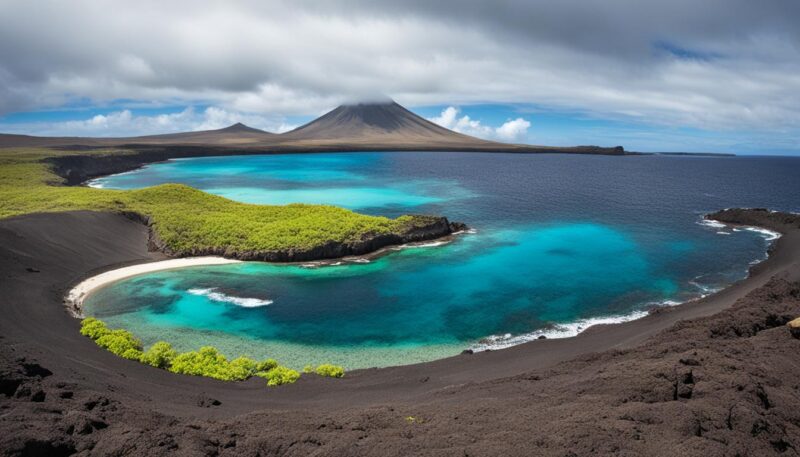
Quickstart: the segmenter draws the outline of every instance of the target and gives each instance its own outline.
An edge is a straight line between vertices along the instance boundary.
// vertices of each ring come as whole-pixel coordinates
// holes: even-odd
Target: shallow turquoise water
[[[387,202],[405,207],[416,206],[442,201],[440,197],[415,194],[412,189],[396,188],[365,187],[353,188],[327,188],[276,190],[247,187],[231,187],[229,188],[208,188],[207,191],[227,198],[248,203],[254,203],[276,205],[283,205],[293,203],[307,203],[346,206],[353,209],[376,207],[388,204]]]
[[[126,189],[138,188],[168,182],[185,182],[211,193],[242,202],[281,205],[295,203],[324,204],[342,206],[356,210],[385,207],[394,207],[409,211],[422,205],[442,202],[450,199],[470,197],[470,193],[452,180],[384,176],[378,184],[356,169],[378,164],[382,161],[371,155],[356,156],[344,154],[317,155],[312,161],[306,156],[288,155],[251,156],[235,161],[212,158],[183,159],[147,166],[138,171],[97,179],[92,182],[93,186]]]
[[[184,350],[212,343],[231,356],[275,357],[292,366],[332,361],[353,368],[410,363],[456,354],[467,347],[500,347],[546,334],[552,337],[572,334],[595,319],[623,320],[640,315],[646,307],[699,296],[744,276],[749,263],[763,257],[768,242],[762,234],[700,225],[700,214],[712,209],[751,202],[792,210],[795,203],[759,180],[757,187],[729,186],[730,173],[752,174],[759,167],[766,168],[776,186],[792,186],[768,167],[792,171],[800,162],[720,162],[627,158],[410,153],[379,153],[209,158],[173,161],[101,180],[102,186],[128,188],[173,181],[183,182],[238,200],[263,203],[311,202],[337,204],[376,214],[395,215],[408,212],[442,213],[470,224],[478,232],[464,235],[447,245],[402,249],[367,263],[352,260],[331,266],[250,263],[159,272],[122,281],[95,293],[86,303],[87,313],[133,331],[148,343],[164,338]],[[708,172],[704,181],[695,178],[699,168],[733,167],[728,176]]]

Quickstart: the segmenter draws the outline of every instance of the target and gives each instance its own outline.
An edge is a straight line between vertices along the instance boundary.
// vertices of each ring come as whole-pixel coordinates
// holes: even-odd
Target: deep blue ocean
[[[129,189],[176,181],[239,201],[264,204],[317,203],[343,206],[360,212],[394,217],[406,213],[438,214],[467,223],[473,230],[448,244],[403,249],[369,262],[354,259],[332,266],[249,263],[158,272],[121,281],[94,293],[86,303],[87,313],[133,331],[147,343],[164,339],[185,350],[212,343],[230,356],[274,357],[291,366],[325,362],[339,363],[349,368],[405,364],[454,355],[466,348],[502,347],[545,335],[552,337],[572,335],[594,322],[613,322],[639,317],[654,306],[667,306],[707,294],[744,277],[750,264],[764,259],[772,234],[702,223],[702,214],[728,207],[763,207],[800,212],[800,158],[770,157],[596,156],[386,152],[222,157],[173,160],[91,182],[94,186]]]

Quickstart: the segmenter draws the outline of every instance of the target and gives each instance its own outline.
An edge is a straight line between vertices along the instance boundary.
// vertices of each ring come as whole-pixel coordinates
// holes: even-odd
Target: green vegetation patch
[[[100,346],[119,356],[140,362],[175,373],[198,376],[203,376],[226,381],[242,381],[254,376],[266,378],[268,387],[294,383],[300,378],[300,372],[281,365],[274,359],[267,359],[261,362],[245,357],[238,357],[230,361],[214,347],[205,346],[196,351],[177,353],[169,343],[162,341],[156,342],[148,350],[143,352],[142,344],[131,332],[120,329],[109,329],[105,323],[95,318],[90,317],[82,320],[80,333],[92,339]],[[340,377],[344,376],[344,368],[324,363],[318,367],[315,372],[323,376]]]
[[[344,376],[345,372],[344,367],[330,364],[323,364],[318,366],[315,372],[320,376],[329,377],[340,378]]]
[[[298,371],[282,366],[278,366],[266,372],[258,373],[258,375],[267,379],[267,386],[275,386],[285,384],[290,384],[295,382],[299,379],[300,375]]]
[[[142,356],[142,344],[131,332],[120,329],[112,330],[96,339],[95,342],[100,346],[121,357],[132,360],[140,360]]]
[[[157,368],[167,369],[171,367],[173,361],[178,354],[168,342],[160,341],[154,344],[145,352],[141,356],[140,361]]]
[[[176,255],[190,255],[197,252],[214,252],[227,253],[263,251],[307,250],[333,242],[347,243],[361,240],[368,234],[383,234],[400,233],[429,222],[429,218],[418,216],[403,216],[396,219],[362,215],[334,206],[296,204],[281,206],[245,204],[203,192],[185,185],[167,184],[136,190],[115,190],[63,185],[63,179],[55,174],[44,160],[53,157],[76,154],[40,148],[0,149],[0,218],[37,212],[51,212],[75,210],[89,210],[137,213],[148,219],[155,233],[167,251]],[[124,150],[106,150],[80,153],[89,156],[131,153]]]

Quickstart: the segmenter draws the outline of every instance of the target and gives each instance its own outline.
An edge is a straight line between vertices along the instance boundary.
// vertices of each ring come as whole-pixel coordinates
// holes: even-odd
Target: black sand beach
[[[296,384],[268,390],[259,378],[237,384],[177,375],[114,356],[78,333],[78,321],[70,316],[61,302],[66,291],[81,279],[119,266],[164,258],[147,250],[147,228],[120,215],[86,212],[29,215],[0,221],[0,276],[2,354],[0,358],[0,447],[6,455],[67,455],[77,452],[95,455],[415,455],[734,455],[797,454],[800,447],[800,341],[791,337],[784,324],[800,314],[800,217],[777,213],[731,210],[713,216],[727,222],[762,226],[785,234],[774,245],[770,258],[754,268],[749,278],[705,299],[660,311],[633,322],[592,328],[575,338],[537,341],[499,351],[464,355],[420,365],[350,372],[341,380],[305,376]]]

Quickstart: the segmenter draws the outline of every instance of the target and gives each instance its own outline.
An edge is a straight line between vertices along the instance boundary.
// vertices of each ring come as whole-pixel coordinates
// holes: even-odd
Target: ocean
[[[497,349],[544,336],[552,338],[573,335],[594,323],[623,321],[640,317],[653,307],[672,305],[711,293],[745,277],[750,264],[763,260],[774,233],[733,228],[703,221],[703,214],[727,207],[762,207],[800,212],[800,158],[774,157],[600,156],[417,152],[376,152],[215,157],[174,160],[91,181],[90,186],[130,189],[177,181],[242,202],[271,204],[310,203],[338,205],[369,214],[395,216],[411,213],[435,214],[468,224],[471,230],[452,241],[398,249],[374,260],[352,259],[331,264],[278,265],[253,262],[165,271],[123,280],[97,291],[85,303],[86,313],[132,331],[147,344],[164,339],[183,351],[213,344],[229,356],[273,357],[292,367],[329,362],[351,369],[422,362],[457,354],[465,349]]]

